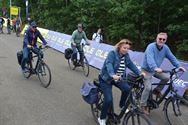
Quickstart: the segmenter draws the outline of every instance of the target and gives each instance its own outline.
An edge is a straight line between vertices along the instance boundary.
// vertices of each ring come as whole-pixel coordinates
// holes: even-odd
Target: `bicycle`
[[[83,71],[85,76],[88,77],[89,73],[89,63],[84,53],[84,50],[83,49],[85,45],[82,43],[81,48],[82,46],[83,54],[83,62],[80,62],[78,58],[74,60],[73,60],[72,56],[74,55],[72,54],[70,59],[68,59],[68,64],[70,69],[74,70],[78,67],[82,67]],[[76,55],[78,53],[78,49],[77,51]]]
[[[38,75],[39,81],[40,79],[41,85],[45,88],[46,88],[50,85],[51,81],[51,72],[49,67],[45,62],[43,59],[42,49],[45,49],[41,47],[39,47],[39,53],[41,54],[37,55],[33,55],[32,48],[29,53],[29,58],[27,62],[26,63],[26,68],[28,71],[23,73],[24,77],[28,79],[30,76],[35,74]],[[35,57],[37,57],[37,59],[34,69],[33,67],[33,63],[32,63]]]
[[[170,78],[169,82],[165,84],[153,83],[152,82],[152,86],[155,85],[168,85],[168,87],[162,95],[161,97],[156,97],[154,100],[153,94],[151,89],[150,94],[148,99],[147,104],[147,105],[149,108],[149,112],[154,109],[158,108],[159,106],[163,101],[163,100],[167,100],[164,103],[163,109],[166,121],[167,121],[169,125],[176,125],[177,120],[178,120],[178,124],[181,125],[179,124],[183,121],[180,120],[184,120],[188,117],[184,116],[182,116],[182,110],[179,110],[184,106],[179,102],[183,102],[187,104],[188,104],[188,101],[184,99],[184,98],[179,95],[178,95],[177,91],[174,87],[173,84],[175,84],[174,81],[175,80],[179,78],[183,73],[183,71],[181,69],[175,68],[171,70],[163,70],[164,73],[168,73],[170,74]],[[173,124],[174,123],[176,124]]]
[[[122,110],[121,110],[119,114],[117,114],[114,112],[113,103],[108,112],[108,113],[107,117],[106,122],[107,125],[117,125],[121,123],[121,119],[122,119],[124,115],[123,123],[121,124],[126,125],[151,125],[153,124],[149,118],[149,117],[145,115],[139,107],[138,104],[138,99],[137,101],[138,94],[140,94],[141,87],[143,86],[142,77],[136,77],[136,81],[132,84],[131,82],[130,86],[131,90],[125,103],[125,105]],[[96,104],[91,104],[91,111],[95,121],[98,123],[98,117],[100,117],[100,112],[101,114],[102,107],[104,100],[103,94],[101,88],[100,90],[100,85],[98,81],[95,80],[94,83],[95,86],[96,84],[98,91],[98,100]],[[129,110],[126,114],[126,109],[128,108],[129,105]]]

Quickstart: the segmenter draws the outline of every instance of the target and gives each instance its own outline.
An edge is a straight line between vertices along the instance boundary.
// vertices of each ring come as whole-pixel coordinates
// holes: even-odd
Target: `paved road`
[[[52,49],[45,50],[45,59],[47,63],[51,69],[52,75],[52,84],[46,89],[41,86],[37,76],[33,76],[28,80],[23,77],[21,73],[20,68],[17,62],[16,52],[21,49],[22,43],[22,37],[16,37],[15,34],[8,35],[6,34],[0,34],[0,125],[97,125],[94,121],[91,114],[89,105],[86,104],[82,99],[79,92],[81,86],[83,82],[88,80],[90,81],[95,77],[97,77],[98,71],[95,69],[91,69],[90,76],[86,79],[80,70],[72,71],[69,69],[66,61],[63,54]],[[156,124],[157,125],[167,125],[164,121],[164,116],[161,112],[161,108],[151,113],[151,117]],[[117,106],[119,98],[120,92],[114,89],[114,93],[115,106]],[[185,111],[186,110],[188,112],[186,107]],[[188,123],[184,124],[188,125]]]

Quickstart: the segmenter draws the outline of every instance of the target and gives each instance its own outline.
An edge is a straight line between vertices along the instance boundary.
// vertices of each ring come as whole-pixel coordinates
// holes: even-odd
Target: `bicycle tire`
[[[50,85],[51,81],[51,72],[49,67],[46,63],[42,62],[38,64],[37,72],[39,80],[40,80],[41,84],[44,88],[46,88]],[[47,76],[49,76],[49,79],[48,77],[46,81],[45,79],[46,75]]]
[[[169,97],[171,98],[169,98],[165,101],[164,108],[164,112],[165,118],[168,124],[171,125],[184,125],[184,121],[185,122],[187,118],[185,114],[186,114],[188,111],[185,110],[186,108],[185,109],[181,110],[185,105],[184,105],[180,103],[182,99],[180,98],[178,98],[173,101],[173,98]],[[183,111],[187,112],[186,113],[185,113],[182,113],[182,111],[185,112]],[[181,111],[181,115],[180,112],[178,110],[178,109]],[[179,109],[178,107],[179,104]]]
[[[92,115],[96,123],[98,123],[98,119],[100,116],[102,108],[103,103],[103,99],[102,94],[100,91],[98,94],[98,99],[97,103],[93,104],[91,104],[91,109]]]
[[[123,125],[153,125],[153,124],[149,118],[149,117],[140,112],[135,112],[129,111],[124,117],[123,121]],[[138,119],[135,119],[136,118]],[[137,122],[139,123],[136,123]]]
[[[85,76],[88,77],[89,73],[89,63],[86,57],[84,57],[84,62],[82,68]]]
[[[23,76],[28,79],[31,75],[32,74],[32,70],[30,62],[27,62],[25,66],[25,67],[28,71],[23,73]]]

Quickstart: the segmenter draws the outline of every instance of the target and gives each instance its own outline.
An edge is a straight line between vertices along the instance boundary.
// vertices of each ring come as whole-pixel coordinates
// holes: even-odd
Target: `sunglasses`
[[[125,42],[125,44],[132,45],[132,43],[130,42]]]
[[[163,38],[159,38],[160,41],[165,41],[167,39]]]
[[[33,26],[32,28],[37,28],[37,26]]]

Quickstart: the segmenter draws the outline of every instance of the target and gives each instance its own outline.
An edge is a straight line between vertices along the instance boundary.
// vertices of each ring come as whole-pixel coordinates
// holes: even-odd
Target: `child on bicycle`
[[[98,121],[100,125],[106,125],[106,121],[105,121],[108,111],[108,110],[112,104],[112,87],[113,85],[119,88],[121,91],[122,92],[120,101],[119,105],[121,109],[122,108],[125,106],[125,102],[127,98],[130,88],[128,84],[126,82],[125,84],[126,70],[127,67],[131,70],[137,75],[139,75],[144,74],[140,72],[136,66],[131,60],[129,56],[128,51],[130,48],[132,43],[127,39],[123,39],[115,45],[115,50],[110,51],[104,63],[99,75],[99,80],[101,89],[104,95],[104,102],[103,104],[101,114],[99,119],[98,117]]]

